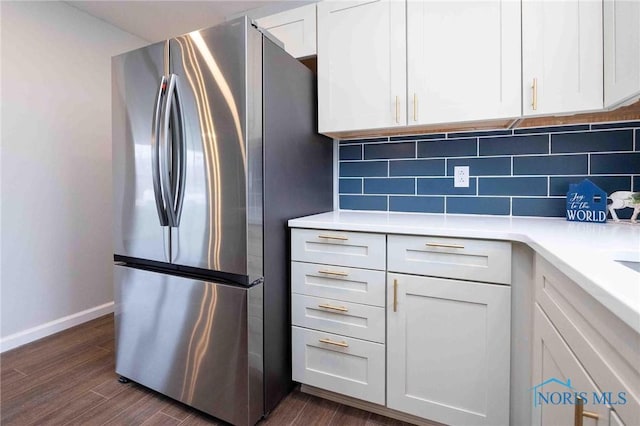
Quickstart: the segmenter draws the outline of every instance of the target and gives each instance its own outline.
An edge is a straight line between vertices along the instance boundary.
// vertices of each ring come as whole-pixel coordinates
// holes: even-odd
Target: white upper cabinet
[[[302,58],[311,56],[316,54],[316,4],[312,4],[257,19],[256,22],[260,27],[266,29],[283,43],[286,51],[295,58]]]
[[[385,128],[406,125],[406,87],[405,6],[403,2],[388,0],[370,1],[326,1],[317,4],[318,22],[318,72],[319,132],[324,133],[363,129]]]
[[[522,0],[522,11],[523,112],[524,116],[533,115],[559,114],[603,109],[603,63],[602,2],[590,0],[553,1]]]
[[[604,0],[603,11],[604,35],[604,82],[605,107],[615,106],[628,100],[636,98],[640,95],[640,2],[636,0]]]
[[[408,125],[415,125],[512,117],[521,116],[521,45],[520,2],[507,0],[465,1],[418,1],[408,0],[407,5]]]

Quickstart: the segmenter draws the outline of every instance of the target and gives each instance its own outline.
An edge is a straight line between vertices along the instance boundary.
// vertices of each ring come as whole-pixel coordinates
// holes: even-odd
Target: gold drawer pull
[[[343,306],[332,306],[328,304],[321,304],[317,307],[343,312],[348,312],[348,308],[347,308]]]
[[[323,274],[334,275],[344,277],[348,276],[348,273],[339,271],[321,270],[319,270],[318,273]]]
[[[394,279],[393,288],[393,311],[396,312],[397,312],[397,298],[398,280],[396,279]]]
[[[464,247],[465,246],[456,244],[436,243],[426,243],[425,245],[429,247],[436,247],[449,248],[453,248],[464,249]]]
[[[344,341],[340,342],[333,341],[325,338],[326,339],[319,339],[319,342],[333,345],[347,348],[349,345],[345,342]]]
[[[336,235],[332,235],[320,234],[322,235],[318,235],[318,238],[326,239],[330,239],[346,241],[348,240],[348,237]]]
[[[599,414],[594,412],[584,410],[584,400],[578,396],[575,406],[574,426],[583,426],[583,418],[585,417],[597,420],[599,419]]]

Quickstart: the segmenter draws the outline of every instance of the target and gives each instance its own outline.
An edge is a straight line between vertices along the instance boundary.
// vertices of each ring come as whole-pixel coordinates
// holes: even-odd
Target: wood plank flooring
[[[134,383],[122,384],[118,382],[114,364],[114,340],[113,315],[108,315],[0,355],[0,423],[4,426],[53,425],[89,425],[143,425],[147,426],[176,425],[189,426],[227,424]],[[384,425],[403,426],[408,424],[402,422],[305,394],[295,390],[280,403],[268,418],[260,422],[260,426],[282,426],[289,425],[304,426],[339,425],[372,426]]]

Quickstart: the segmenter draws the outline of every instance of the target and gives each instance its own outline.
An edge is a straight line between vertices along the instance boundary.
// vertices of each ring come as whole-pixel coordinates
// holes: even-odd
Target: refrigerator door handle
[[[174,130],[173,147],[173,156],[174,162],[179,172],[174,171],[175,177],[172,181],[173,186],[173,193],[175,196],[174,208],[175,218],[174,228],[179,226],[184,198],[186,174],[186,160],[187,156],[185,128],[182,104],[182,100],[179,88],[179,84],[176,83],[174,94],[175,98],[171,111],[172,125]]]
[[[172,164],[174,164],[173,139],[171,144],[169,142],[170,131],[174,131],[174,125],[170,130],[171,118],[171,111],[174,104],[177,76],[174,74],[169,74],[164,105],[162,110],[160,130],[160,164],[161,168],[160,173],[160,179],[163,197],[165,201],[165,209],[167,213],[169,227],[177,227],[177,221],[175,207],[175,197],[174,193],[175,179],[175,174],[179,170],[170,170]]]
[[[161,117],[162,107],[167,84],[166,76],[162,76],[155,101],[154,113],[152,121],[151,142],[152,176],[154,193],[159,220],[161,226],[168,226],[168,219],[165,207],[166,205],[163,199],[162,189],[162,185],[160,177],[160,141]]]

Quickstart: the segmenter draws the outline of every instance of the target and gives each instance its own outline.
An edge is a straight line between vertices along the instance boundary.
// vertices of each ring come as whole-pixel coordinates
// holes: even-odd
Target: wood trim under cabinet
[[[640,100],[629,105],[620,107],[610,111],[585,113],[559,116],[528,117],[522,117],[507,119],[462,123],[439,124],[435,125],[398,127],[386,129],[363,130],[343,132],[327,133],[326,135],[336,139],[344,139],[364,137],[370,137],[404,135],[431,133],[442,133],[464,131],[487,130],[519,128],[551,126],[560,125],[581,124],[620,121],[629,121],[640,120]]]

